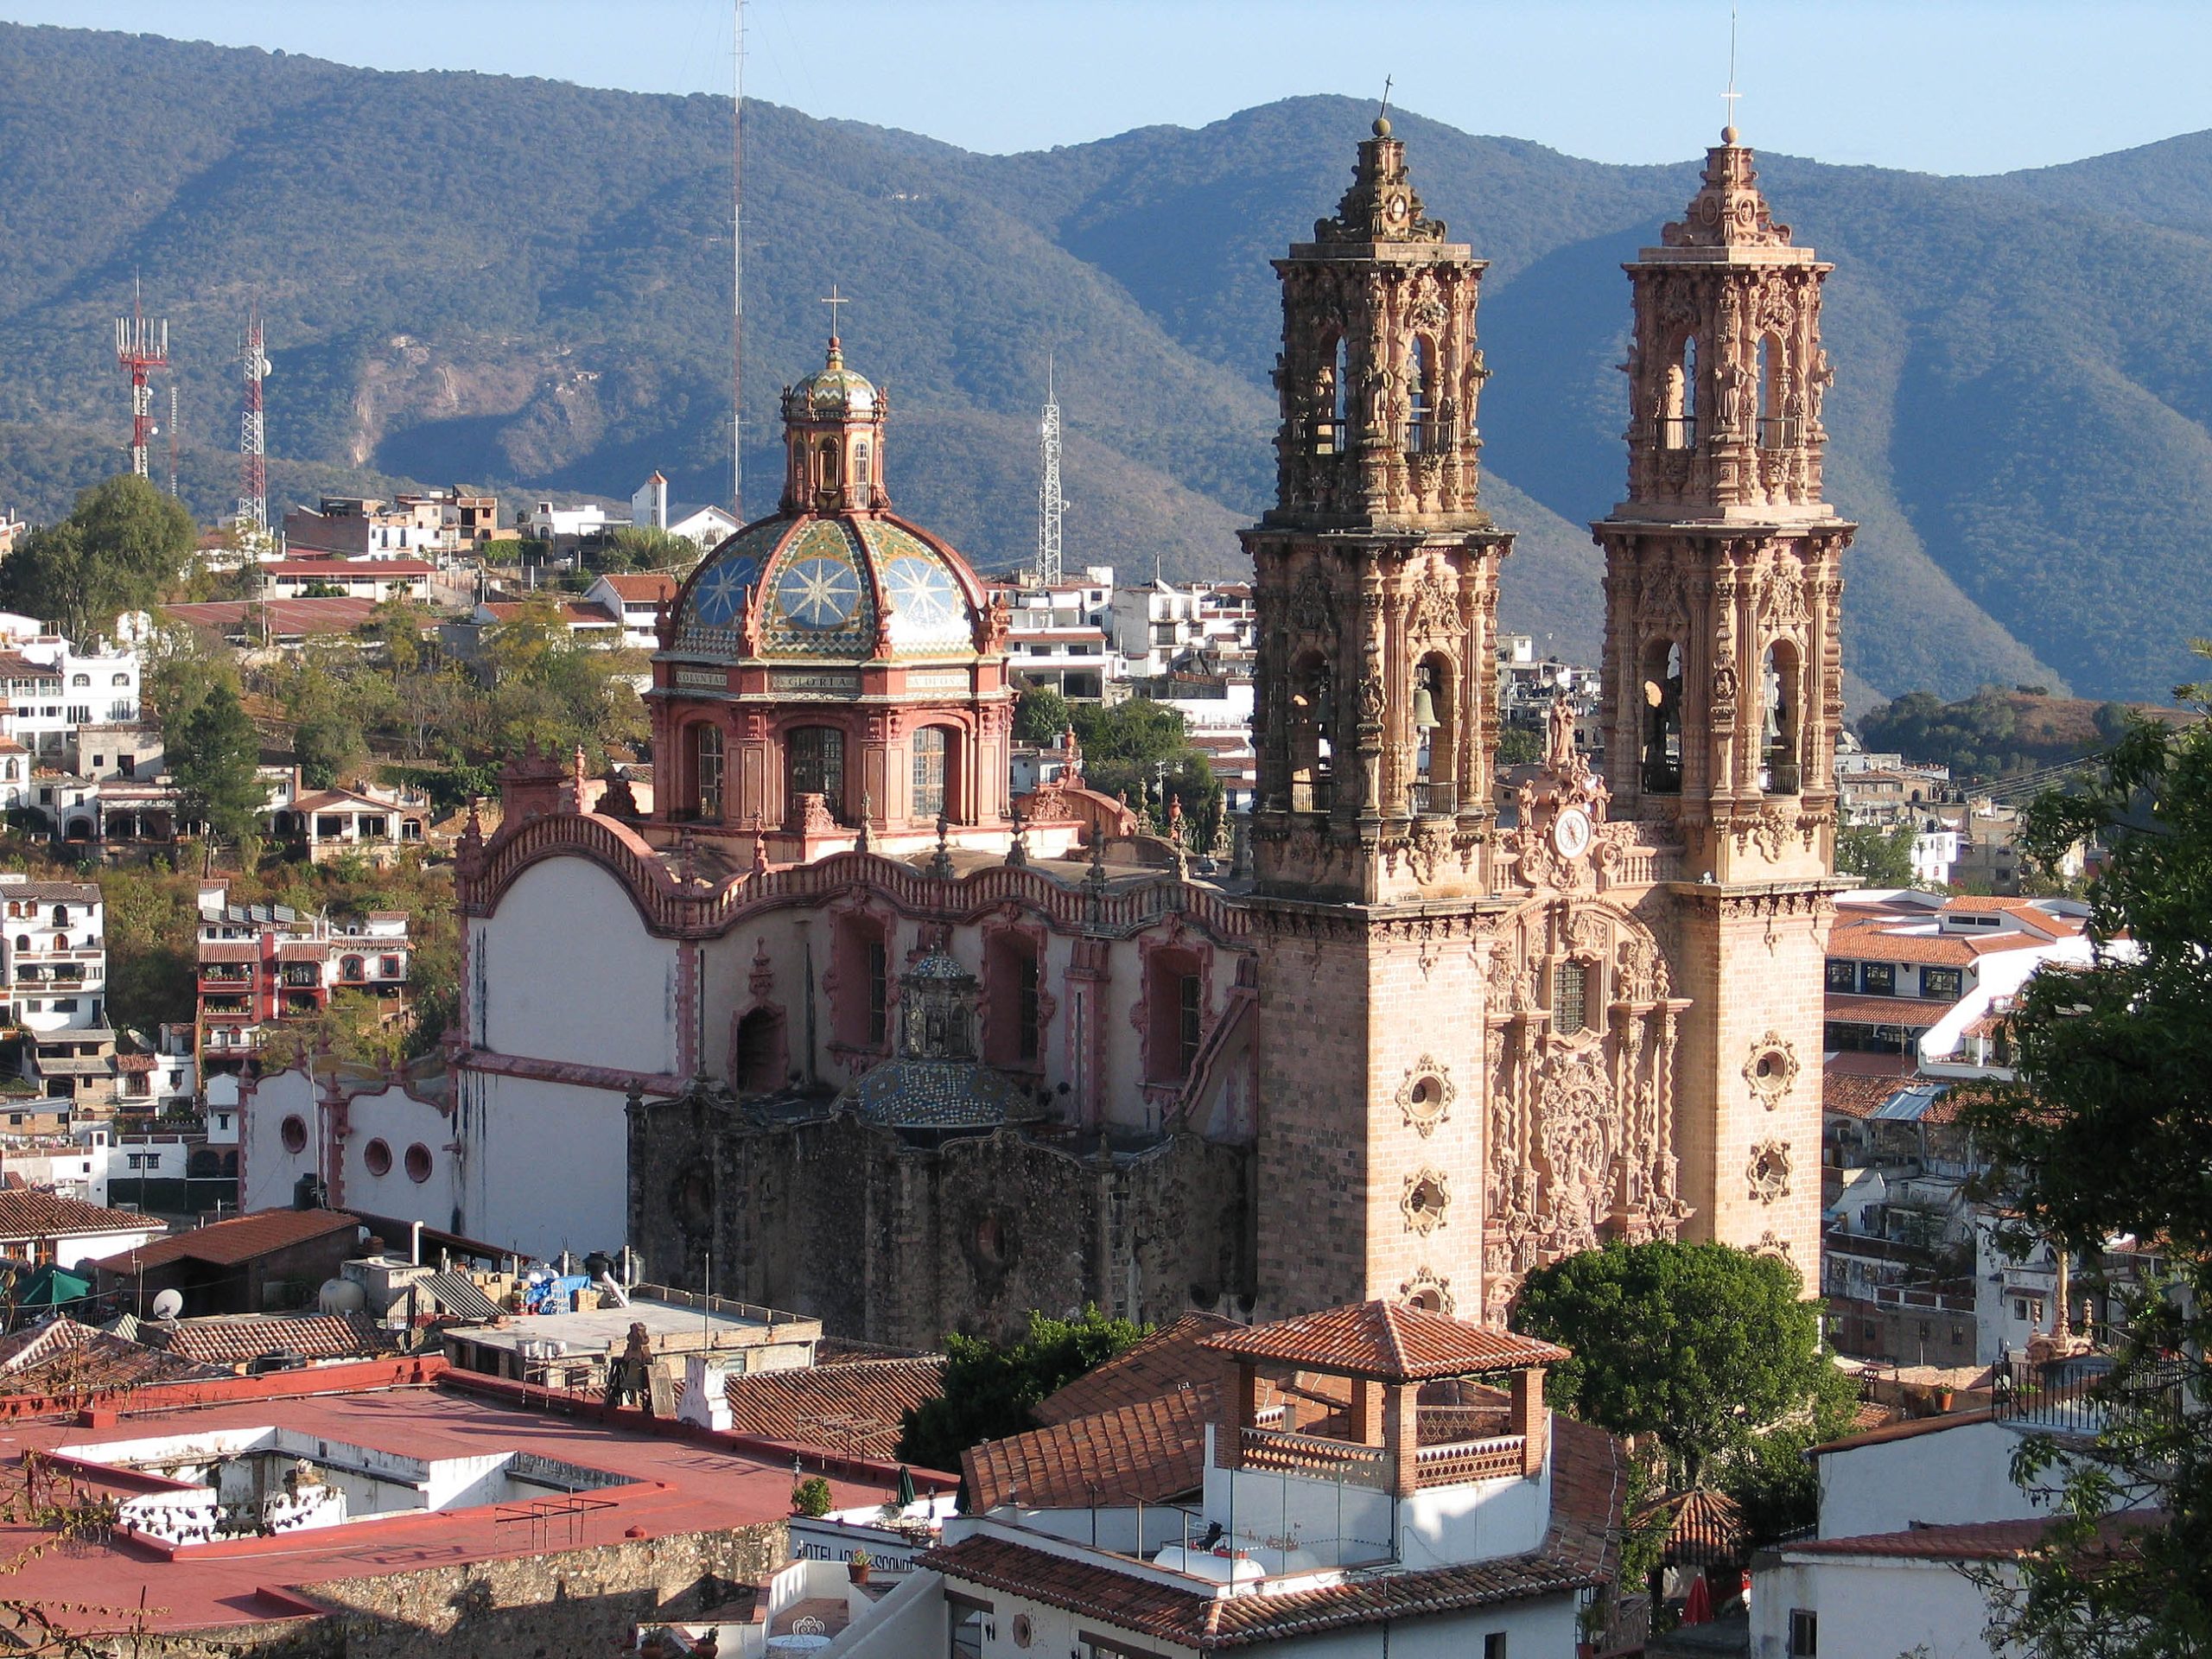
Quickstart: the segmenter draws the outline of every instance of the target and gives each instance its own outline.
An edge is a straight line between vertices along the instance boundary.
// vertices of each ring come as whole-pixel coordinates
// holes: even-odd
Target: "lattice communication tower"
[[[1064,578],[1062,524],[1065,505],[1061,482],[1061,413],[1053,391],[1052,368],[1048,360],[1048,387],[1040,427],[1041,478],[1040,481],[1038,551],[1038,581],[1044,586],[1058,585]]]
[[[169,366],[166,321],[144,318],[134,282],[134,307],[132,315],[116,319],[116,353],[118,363],[130,379],[132,402],[131,470],[139,477],[149,477],[150,440],[156,431],[149,381],[151,372]]]
[[[238,521],[265,530],[268,521],[263,382],[271,368],[264,354],[263,322],[257,304],[252,308],[241,357],[243,394],[240,435],[240,490],[236,515]]]

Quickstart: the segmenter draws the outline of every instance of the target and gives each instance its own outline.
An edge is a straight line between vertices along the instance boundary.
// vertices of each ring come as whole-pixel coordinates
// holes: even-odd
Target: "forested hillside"
[[[142,273],[150,309],[172,320],[190,505],[213,518],[234,495],[235,341],[254,295],[269,317],[271,482],[284,499],[411,480],[620,497],[658,466],[685,501],[728,496],[728,105],[463,73],[394,74],[147,37],[3,26],[0,41],[0,504],[47,517],[117,462],[127,416],[108,323]],[[772,505],[775,390],[817,361],[830,283],[855,298],[842,327],[854,364],[892,388],[893,498],[990,566],[1020,558],[1034,536],[1034,414],[1051,353],[1068,424],[1069,558],[1181,575],[1236,569],[1235,534],[1268,493],[1276,296],[1268,259],[1334,204],[1370,111],[1349,100],[1313,97],[1245,111],[1197,131],[1153,128],[1051,152],[1000,157],[764,105],[747,112],[747,508]],[[2212,141],[2202,136],[2063,168],[1976,181],[1766,158],[1762,171],[1780,216],[1830,260],[1831,496],[1864,526],[1850,564],[1847,652],[1859,694],[2033,682],[2094,697],[2156,697],[2187,674],[2212,568]],[[1491,262],[1481,321],[1492,378],[1482,411],[1491,511],[1522,538],[1508,571],[1504,622],[1594,656],[1600,568],[1584,525],[1618,493],[1627,288],[1618,267],[1688,199],[1696,168],[1602,167],[1513,139],[1471,137],[1408,113],[1398,126],[1428,206]]]

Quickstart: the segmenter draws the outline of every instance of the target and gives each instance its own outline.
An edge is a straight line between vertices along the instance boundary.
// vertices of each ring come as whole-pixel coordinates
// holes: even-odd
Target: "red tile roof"
[[[1189,1592],[1094,1561],[1049,1553],[985,1533],[925,1554],[921,1563],[952,1579],[1035,1599],[1122,1629],[1208,1652],[1527,1599],[1563,1595],[1611,1581],[1615,1568],[1612,1540],[1620,1527],[1627,1465],[1618,1443],[1604,1432],[1557,1415],[1553,1418],[1553,1521],[1541,1548],[1524,1554],[1447,1568],[1379,1573],[1318,1589],[1281,1594],[1223,1597]]]
[[[62,1395],[134,1388],[149,1383],[212,1378],[229,1372],[166,1353],[64,1318],[32,1331],[17,1333],[0,1344],[0,1392],[10,1395]]]
[[[327,1211],[268,1210],[216,1223],[150,1242],[138,1249],[112,1255],[93,1265],[124,1277],[146,1268],[187,1259],[215,1265],[238,1265],[259,1256],[333,1233],[357,1230],[360,1224],[350,1214]]]
[[[0,1240],[25,1240],[121,1232],[157,1230],[161,1224],[139,1213],[111,1209],[80,1200],[36,1190],[0,1191]]]
[[[1122,1354],[1075,1379],[1032,1408],[1032,1415],[1042,1424],[1056,1424],[1154,1399],[1173,1391],[1214,1381],[1221,1375],[1221,1359],[1200,1345],[1205,1336],[1243,1328],[1224,1317],[1190,1311],[1151,1332]]]
[[[192,1319],[169,1324],[143,1319],[137,1326],[140,1340],[187,1360],[204,1364],[236,1365],[270,1353],[300,1354],[315,1360],[374,1356],[392,1345],[365,1320],[358,1317],[318,1314],[300,1316],[248,1316]]]
[[[1205,1430],[1218,1404],[1217,1386],[1190,1388],[976,1446],[963,1453],[963,1470],[973,1511],[980,1514],[1007,1502],[1027,1507],[1066,1508],[1166,1502],[1203,1485]]]
[[[1941,1000],[1829,994],[1826,999],[1825,1016],[1827,1020],[1857,1024],[1877,1024],[1924,1028],[1937,1023],[1955,1004]]]
[[[1894,1075],[1872,1076],[1840,1072],[1829,1068],[1823,1077],[1822,1110],[1856,1119],[1867,1119],[1892,1095],[1907,1084],[1905,1078]]]
[[[734,1431],[766,1440],[817,1446],[888,1461],[895,1459],[906,1413],[943,1395],[944,1361],[938,1356],[910,1358],[874,1358],[839,1361],[806,1368],[730,1376],[726,1389]]]
[[[270,632],[276,636],[348,634],[370,620],[378,601],[366,596],[273,599],[264,604],[245,601],[219,601],[173,604],[162,607],[169,617],[190,626],[225,632],[238,630],[251,623],[257,630],[264,611]]]
[[[620,620],[600,604],[566,600],[556,606],[558,617],[570,627],[613,627],[620,626]],[[486,601],[478,607],[497,621],[509,621],[530,613],[534,607],[529,601]]]
[[[1902,1421],[1812,1446],[1805,1455],[1815,1457],[1995,1421],[1993,1410],[1985,1408]]]
[[[1892,1533],[1808,1541],[1783,1547],[1789,1555],[1843,1556],[1958,1562],[2013,1560],[2037,1548],[2056,1517],[2041,1516],[2008,1521],[1914,1527]],[[2157,1529],[2165,1524],[2165,1516],[2153,1510],[2105,1516],[2097,1525],[2098,1543],[2107,1550],[2133,1532]]]
[[[1223,1354],[1391,1382],[1422,1381],[1558,1363],[1570,1357],[1566,1351],[1535,1338],[1380,1300],[1333,1308],[1256,1327],[1242,1327],[1205,1338],[1200,1345]]]
[[[663,574],[626,573],[607,575],[601,579],[617,596],[628,604],[665,601],[676,593],[680,584],[677,577]]]

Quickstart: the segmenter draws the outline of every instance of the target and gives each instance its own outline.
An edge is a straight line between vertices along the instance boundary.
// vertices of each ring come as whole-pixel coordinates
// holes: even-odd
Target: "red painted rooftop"
[[[245,1427],[281,1427],[337,1441],[433,1459],[524,1451],[630,1478],[586,1496],[612,1506],[589,1514],[576,1548],[620,1544],[632,1528],[651,1538],[764,1524],[790,1513],[791,1453],[749,1449],[741,1441],[565,1400],[559,1414],[519,1406],[520,1389],[478,1378],[392,1387],[391,1378],[445,1372],[435,1360],[383,1362],[270,1377],[177,1385],[141,1395],[226,1402],[121,1412],[118,1421],[95,1428],[67,1418],[0,1421],[0,1477],[16,1484],[24,1452]],[[303,1586],[499,1558],[553,1554],[569,1547],[562,1522],[550,1546],[543,1531],[489,1506],[360,1522],[326,1529],[181,1548],[121,1541],[39,1551],[54,1535],[35,1526],[0,1525],[0,1551],[16,1562],[8,1580],[10,1599],[118,1609],[117,1629],[126,1626],[143,1589],[150,1629],[176,1630],[301,1618]],[[896,1470],[846,1462],[829,1477],[836,1508],[880,1505],[895,1494]],[[94,1484],[124,1497],[150,1488],[125,1476]],[[78,1614],[68,1620],[75,1630],[99,1622]],[[295,1392],[241,1399],[274,1386]]]

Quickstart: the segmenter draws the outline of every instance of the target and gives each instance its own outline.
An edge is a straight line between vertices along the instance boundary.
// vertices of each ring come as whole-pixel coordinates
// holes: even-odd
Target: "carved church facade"
[[[541,758],[511,767],[503,823],[463,846],[466,982],[451,1054],[458,1230],[543,1249],[634,1247],[655,1276],[821,1314],[844,1335],[916,1345],[1090,1302],[1150,1320],[1195,1306],[1261,1318],[1379,1296],[1496,1320],[1536,1265],[1611,1238],[1710,1237],[1782,1255],[1817,1281],[1822,963],[1833,901],[1833,747],[1840,717],[1840,561],[1853,530],[1821,500],[1821,264],[1771,220],[1732,130],[1712,151],[1690,212],[1628,266],[1633,308],[1626,497],[1593,531],[1606,556],[1602,776],[1556,725],[1543,763],[1497,772],[1497,575],[1513,540],[1480,505],[1480,260],[1426,213],[1388,123],[1376,124],[1339,208],[1283,257],[1277,503],[1242,538],[1255,569],[1258,788],[1245,868],[1202,864],[1077,780],[1013,800],[1004,785],[1012,697],[1003,618],[957,550],[890,510],[884,395],[831,352],[825,367],[787,391],[785,501],[708,556],[671,604],[653,668],[653,795]]]

